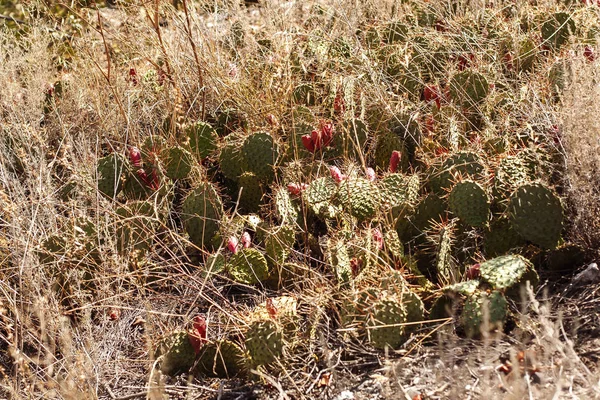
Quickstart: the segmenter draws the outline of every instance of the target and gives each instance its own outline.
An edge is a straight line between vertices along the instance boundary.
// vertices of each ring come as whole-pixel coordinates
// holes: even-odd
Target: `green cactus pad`
[[[154,358],[162,357],[160,363],[160,370],[167,375],[172,376],[189,371],[195,362],[196,354],[194,348],[191,343],[187,332],[183,331],[178,331],[173,333],[161,340],[154,352]]]
[[[520,186],[527,183],[531,177],[529,170],[525,161],[519,157],[511,156],[507,156],[501,160],[496,170],[494,177],[494,183],[493,194],[496,201],[501,201],[509,198],[512,193]]]
[[[275,215],[282,224],[293,224],[297,222],[299,214],[298,208],[292,199],[287,189],[285,188],[280,188],[275,191],[274,200]]]
[[[164,151],[161,155],[164,161],[166,175],[171,179],[184,179],[188,177],[191,171],[192,167],[195,163],[195,159],[189,151],[179,146],[175,146]]]
[[[434,170],[429,179],[429,186],[436,194],[441,195],[445,194],[451,188],[454,181],[459,177],[471,179],[475,181],[481,180],[484,176],[485,172],[485,167],[482,159],[478,154],[471,152],[461,151],[453,154],[444,161],[442,165]]]
[[[322,177],[316,179],[311,182],[303,193],[303,198],[312,211],[317,215],[321,215],[321,208],[324,206],[330,206],[338,190],[338,187],[335,182],[331,177]]]
[[[389,297],[380,300],[373,304],[372,313],[367,323],[369,338],[372,345],[379,349],[383,349],[388,346],[396,350],[404,341],[404,326],[399,324],[403,324],[407,322],[407,314],[406,307],[397,298]]]
[[[282,356],[284,344],[283,332],[274,321],[266,319],[267,320],[258,320],[252,323],[247,330],[245,344],[248,352],[252,360],[255,365],[265,365],[273,363],[276,359]]]
[[[529,270],[534,270],[533,266],[528,260],[521,256],[517,255],[507,255],[494,258],[480,264],[480,271],[481,277],[496,289],[503,290],[510,288],[521,282],[522,279]]]
[[[562,12],[558,12],[551,16],[541,27],[541,34],[544,45],[550,47],[557,49],[568,42],[569,36],[576,34],[576,24],[570,14]]]
[[[445,286],[442,289],[443,292],[448,293],[458,294],[466,296],[470,296],[476,292],[480,284],[479,280],[469,280],[457,283]]]
[[[116,153],[111,154],[98,160],[97,169],[96,168],[97,174],[98,190],[106,196],[111,199],[118,195],[122,188],[122,180],[125,174],[125,162],[124,157]]]
[[[409,291],[402,294],[402,301],[404,306],[406,310],[406,322],[413,323],[420,322],[424,320],[424,315],[425,311],[424,304],[420,297],[416,293]],[[406,333],[415,332],[420,326],[420,324],[412,324],[405,326]]]
[[[490,202],[487,194],[482,186],[475,182],[466,180],[455,184],[448,198],[449,209],[455,215],[464,223],[473,227],[481,227],[487,223],[490,211]]]
[[[420,187],[420,180],[418,175],[405,175],[398,173],[389,173],[377,183],[381,197],[382,204],[387,207],[402,207],[411,208],[415,206],[417,201]]]
[[[269,278],[269,271],[267,261],[264,255],[256,249],[252,248],[247,248],[240,250],[230,258],[227,267],[229,273],[236,282],[249,285],[265,281]]]
[[[341,182],[338,189],[337,198],[338,201],[345,211],[356,217],[360,222],[374,217],[378,210],[379,206],[379,197],[377,188],[375,184],[363,178],[355,177],[357,178],[349,178]]]
[[[309,84],[301,84],[294,89],[292,96],[293,101],[297,104],[301,104],[307,106],[314,106],[316,103],[316,94],[313,85]]]
[[[248,122],[246,113],[235,108],[225,108],[227,109],[220,110],[217,114],[217,123],[216,127],[217,133],[221,136],[225,136],[239,130],[244,130],[248,127]]]
[[[199,160],[209,157],[217,148],[218,136],[215,129],[209,124],[203,121],[199,121],[189,126],[184,130],[189,140],[189,145],[194,156]]]
[[[497,329],[502,329],[507,315],[507,303],[506,299],[502,293],[498,291],[494,291],[488,295],[486,292],[476,292],[465,301],[461,317],[461,321],[468,337],[475,338],[479,338],[486,329],[491,332]]]
[[[489,85],[486,78],[482,74],[472,71],[463,71],[453,76],[450,82],[450,95],[453,100],[463,108],[469,109],[473,108],[482,102],[489,95]]]
[[[260,182],[254,173],[246,172],[241,174],[238,181],[238,186],[241,190],[238,201],[241,209],[247,212],[253,213],[258,211],[262,202],[263,192]]]
[[[424,232],[430,229],[434,222],[440,222],[446,213],[446,202],[438,196],[434,194],[430,194],[417,205],[413,219],[414,227],[420,232]]]
[[[247,170],[247,164],[241,149],[243,142],[243,138],[238,134],[231,134],[225,138],[224,142],[219,153],[219,166],[224,176],[229,179],[236,181],[242,173]]]
[[[501,218],[491,223],[484,236],[484,252],[489,257],[494,257],[503,255],[509,252],[510,250],[524,245],[525,243],[524,239],[517,233],[512,224],[507,218]]]
[[[242,349],[236,344],[228,340],[220,340],[215,342],[205,343],[201,349],[196,365],[194,367],[194,375],[201,374],[205,376],[226,379],[232,378],[246,373],[247,367],[247,358]]]
[[[210,247],[211,240],[218,232],[221,218],[223,214],[223,209],[220,198],[215,189],[210,183],[204,183],[190,192],[184,201],[182,208],[182,219],[185,229],[189,236],[192,243],[200,247]]]
[[[393,151],[399,151],[403,156],[400,161],[407,159],[403,140],[397,135],[391,132],[385,132],[377,136],[375,146],[373,152],[373,157],[376,169],[383,171],[387,171],[389,167],[390,158]]]
[[[130,251],[135,250],[144,253],[151,248],[157,221],[156,221],[153,203],[146,201],[135,201],[116,209],[116,214],[119,218],[116,225],[116,234],[119,254],[123,255]]]
[[[267,256],[267,261],[272,268],[283,264],[293,249],[293,247],[295,240],[295,234],[294,229],[290,226],[282,226],[277,228],[276,228],[269,233],[265,241],[265,249]]]
[[[516,231],[525,239],[545,249],[554,249],[558,244],[562,230],[563,216],[563,208],[560,199],[552,190],[541,184],[537,183],[522,185],[510,198],[509,210],[511,214],[511,220]]]
[[[270,135],[264,132],[260,132],[251,135],[246,138],[243,145],[242,150],[249,171],[254,173],[260,181],[271,182],[274,178],[274,167],[279,157],[279,147]]]

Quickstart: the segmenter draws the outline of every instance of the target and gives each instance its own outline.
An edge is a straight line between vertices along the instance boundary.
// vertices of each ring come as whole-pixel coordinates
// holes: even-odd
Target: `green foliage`
[[[160,369],[165,375],[174,376],[189,371],[195,361],[196,356],[195,351],[189,339],[188,333],[184,331],[176,331],[161,340],[155,349],[153,355],[155,359],[161,357],[160,364]]]
[[[122,188],[124,174],[126,173],[125,161],[124,157],[116,153],[111,154],[98,160],[97,169],[97,174],[98,190],[111,199],[118,195]]]
[[[253,248],[246,248],[241,250],[240,250],[230,258],[227,264],[227,269],[229,274],[236,282],[249,285],[259,283],[265,281],[269,278],[269,270],[267,260],[261,252]]]
[[[464,223],[473,227],[481,227],[487,223],[490,211],[490,202],[487,194],[482,186],[475,182],[465,180],[454,185],[448,199],[449,209]]]
[[[278,326],[276,322],[268,319],[263,320],[257,320],[250,324],[245,336],[245,344],[252,361],[256,365],[265,365],[273,363],[276,359],[282,356],[284,344],[284,336],[282,331]]]
[[[406,308],[399,299],[392,297],[384,297],[373,304],[371,314],[367,324],[370,342],[375,348],[384,349],[387,345],[393,349],[398,349],[405,339],[403,336],[404,330],[403,324],[407,322],[407,313]]]
[[[185,229],[189,236],[192,243],[200,247],[211,247],[211,239],[217,234],[219,227],[219,222],[223,213],[222,203],[218,194],[212,184],[208,183],[203,183],[191,191],[185,199],[182,208],[182,219]]]

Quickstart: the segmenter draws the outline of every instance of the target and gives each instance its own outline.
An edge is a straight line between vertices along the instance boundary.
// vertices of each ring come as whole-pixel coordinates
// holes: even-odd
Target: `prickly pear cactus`
[[[489,85],[486,78],[482,74],[472,71],[467,70],[454,75],[450,82],[450,95],[455,102],[463,108],[468,109],[474,108],[485,100],[489,93]]]
[[[241,191],[239,194],[239,205],[241,209],[247,212],[253,213],[258,211],[260,207],[263,195],[263,191],[259,180],[255,174],[249,172],[245,172],[240,175],[238,182],[238,186]]]
[[[203,121],[199,121],[185,128],[185,132],[188,138],[190,147],[194,156],[199,160],[201,160],[213,154],[217,148],[218,142],[218,136],[215,129],[209,124]]]
[[[385,295],[373,305],[371,314],[367,324],[369,339],[372,345],[377,348],[382,349],[388,346],[396,350],[404,341],[404,325],[407,321],[407,312],[405,307],[400,299],[390,296]]]
[[[512,193],[520,186],[527,183],[531,178],[531,174],[526,163],[523,159],[513,156],[507,156],[501,160],[496,170],[494,177],[494,183],[493,194],[496,201],[501,201],[509,198]]]
[[[182,219],[185,229],[189,236],[192,243],[200,247],[210,247],[211,239],[217,234],[219,227],[219,222],[223,214],[222,204],[220,198],[215,189],[210,183],[206,182],[201,185],[190,192],[185,199],[182,208]]]
[[[494,258],[480,264],[480,271],[481,277],[496,289],[501,290],[508,289],[522,282],[528,271],[535,271],[533,265],[528,260],[521,256],[517,255],[507,255]],[[534,285],[536,282],[532,282]]]
[[[283,264],[293,249],[293,247],[295,240],[295,234],[294,229],[290,226],[281,226],[270,231],[265,241],[265,249],[267,256],[267,260],[270,266],[274,269]]]
[[[229,340],[218,340],[218,341],[206,343],[202,346],[198,359],[194,367],[194,375],[200,374],[205,376],[226,379],[233,378],[240,375],[244,375],[247,371],[247,357],[243,350],[235,343]]]
[[[274,140],[272,136],[264,132],[259,132],[251,135],[246,138],[243,145],[242,150],[249,171],[254,173],[260,181],[271,182],[274,178],[274,169],[279,157],[279,146]]]
[[[194,348],[190,342],[188,333],[184,331],[177,331],[164,338],[158,345],[154,352],[154,358],[161,357],[160,366],[160,370],[167,375],[172,376],[189,371],[195,362],[196,354]]]
[[[450,210],[455,215],[464,223],[473,227],[481,227],[487,223],[490,212],[490,203],[489,198],[484,188],[476,182],[466,180],[455,184],[448,198],[448,203]]]
[[[287,188],[280,188],[275,191],[274,202],[275,214],[279,221],[281,223],[285,225],[291,225],[296,223],[299,215],[299,211],[297,206],[292,199],[289,192]]]
[[[461,316],[461,320],[466,333],[468,337],[477,338],[483,334],[491,332],[497,329],[501,330],[506,319],[507,313],[507,303],[506,299],[502,293],[498,291],[494,291],[489,294],[482,292],[476,292],[468,298],[465,302]]]
[[[377,136],[375,146],[373,152],[374,163],[376,168],[382,171],[386,171],[389,166],[389,162],[393,151],[398,151],[403,155],[405,152],[404,143],[397,134],[391,132],[387,132]]]
[[[146,201],[135,201],[127,204],[116,209],[116,215],[119,217],[116,224],[117,247],[120,254],[124,255],[128,252],[133,251],[137,251],[143,254],[151,248],[155,229],[158,222],[155,215],[153,203]]]
[[[273,363],[276,359],[282,356],[284,345],[284,339],[283,332],[274,320],[266,319],[261,319],[250,324],[245,336],[245,342],[246,348],[252,360],[255,365],[265,365]]]
[[[541,34],[544,45],[556,49],[567,43],[570,35],[574,35],[576,32],[576,24],[570,14],[561,12],[552,15],[541,27]]]
[[[429,179],[429,186],[437,195],[443,195],[451,188],[454,181],[459,177],[476,181],[481,180],[485,174],[485,166],[483,160],[477,153],[464,151],[461,151],[453,154],[444,161],[440,168],[435,168]]]
[[[374,217],[378,210],[379,204],[379,197],[377,187],[367,179],[357,177],[355,178],[348,178],[340,183],[337,194],[337,200],[344,210],[355,217],[360,221],[368,220]]]
[[[239,251],[231,257],[227,265],[228,272],[236,282],[249,285],[259,283],[265,281],[269,278],[269,271],[267,261],[264,255],[256,249],[252,248],[246,248]]]
[[[484,235],[484,252],[489,257],[494,257],[503,255],[514,249],[524,245],[525,243],[524,239],[520,236],[514,228],[510,220],[506,218],[501,218],[492,222]]]
[[[112,199],[117,195],[118,195],[122,188],[123,179],[125,172],[125,161],[124,157],[116,153],[111,154],[98,160],[97,169],[97,174],[98,190],[106,196]]]
[[[394,207],[402,207],[411,208],[415,206],[418,199],[418,195],[420,187],[420,180],[418,175],[405,175],[398,173],[389,173],[377,183],[381,197],[382,206],[393,208]]]
[[[171,179],[175,180],[178,179],[184,179],[188,177],[191,171],[195,161],[191,153],[181,146],[176,146],[166,150],[161,154],[163,157],[166,175]]]
[[[521,186],[511,197],[509,208],[512,223],[518,233],[525,239],[545,249],[554,249],[558,244],[562,230],[563,214],[563,208],[559,197],[549,188],[539,183],[533,183]]]
[[[239,133],[229,135],[225,138],[223,143],[220,148],[219,157],[219,166],[221,171],[226,178],[234,181],[238,179],[241,174],[247,170],[247,163],[241,150],[243,139]]]

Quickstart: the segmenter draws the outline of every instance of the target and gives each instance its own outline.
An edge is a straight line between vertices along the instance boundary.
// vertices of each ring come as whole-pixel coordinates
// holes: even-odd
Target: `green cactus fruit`
[[[259,283],[265,281],[269,278],[269,272],[267,260],[261,252],[253,248],[245,248],[232,255],[227,265],[227,268],[230,275],[236,282],[248,285]]]
[[[292,98],[294,103],[303,105],[308,106],[314,106],[316,103],[316,93],[314,88],[312,84],[302,84],[293,89]]]
[[[387,208],[400,207],[411,209],[417,204],[420,187],[420,179],[418,175],[405,175],[398,173],[391,173],[386,175],[377,183],[383,206]]]
[[[517,233],[512,224],[507,218],[501,218],[490,223],[490,227],[486,230],[484,238],[484,252],[489,257],[494,257],[504,255],[510,251],[510,250],[524,245],[525,243],[524,239]]]
[[[516,231],[525,239],[545,249],[554,249],[558,244],[562,230],[563,216],[563,208],[559,197],[550,189],[539,183],[534,183],[521,186],[511,197],[509,208],[511,215],[511,220]]]
[[[254,173],[260,181],[271,182],[274,178],[274,169],[279,157],[279,146],[269,134],[264,132],[259,132],[251,135],[246,138],[243,145],[242,150],[249,171]]]
[[[235,108],[226,108],[217,112],[217,124],[216,129],[217,133],[221,136],[225,136],[239,130],[246,130],[248,123],[247,117],[246,113]]]
[[[498,291],[494,291],[489,294],[482,292],[476,292],[466,300],[463,309],[461,316],[461,321],[465,330],[466,335],[471,338],[477,338],[486,332],[489,333],[497,329],[501,330],[506,319],[507,313],[507,303],[506,299],[502,293]]]
[[[266,365],[272,363],[283,355],[284,341],[284,336],[282,331],[275,321],[268,319],[261,319],[251,323],[245,335],[246,339],[245,342],[246,348],[252,360],[255,365]]]
[[[157,222],[155,215],[153,203],[146,201],[135,201],[127,204],[116,209],[116,214],[118,218],[116,225],[117,248],[120,254],[124,255],[131,251],[137,251],[144,255],[151,247]]]
[[[206,343],[202,346],[198,359],[194,367],[194,375],[200,374],[205,376],[225,379],[229,379],[246,373],[247,367],[247,358],[243,351],[238,345],[231,341],[227,340],[218,340],[218,341]]]
[[[386,26],[383,31],[383,41],[387,44],[392,44],[398,42],[406,41],[409,29],[410,28],[399,21],[393,21]]]
[[[286,188],[280,188],[275,191],[274,200],[275,215],[280,223],[285,225],[294,224],[297,222],[299,214],[298,208],[292,199],[289,192]]]
[[[402,154],[401,161],[407,160],[404,143],[400,137],[394,133],[390,132],[386,132],[381,134],[376,137],[376,142],[373,151],[373,156],[375,167],[381,171],[388,171],[390,159],[393,151],[398,151]]]
[[[400,300],[392,296],[386,296],[384,293],[381,298],[373,304],[371,314],[367,324],[369,339],[372,345],[379,349],[384,349],[388,346],[393,349],[397,349],[404,341],[404,325],[407,321],[407,312],[406,308]]]
[[[453,76],[450,82],[450,95],[452,99],[464,109],[473,109],[483,102],[489,93],[489,85],[487,79],[481,74],[473,71],[465,70],[467,71],[460,72]]]
[[[364,221],[373,218],[377,213],[379,206],[379,197],[378,190],[375,184],[364,178],[356,177],[346,179],[339,184],[337,195],[337,200],[344,210],[349,213],[360,221]]]
[[[174,180],[179,179],[184,179],[188,177],[192,169],[192,167],[196,162],[194,158],[190,152],[184,148],[179,146],[175,146],[164,151],[161,155],[163,159],[167,177]]]
[[[534,271],[534,267],[528,260],[521,256],[517,255],[507,255],[494,258],[480,264],[480,271],[481,277],[496,289],[501,290],[509,289],[520,283],[529,271]]]
[[[465,151],[460,151],[453,154],[445,160],[439,168],[435,168],[433,173],[429,176],[429,186],[436,194],[441,195],[450,190],[454,181],[459,177],[476,181],[481,180],[485,174],[485,166],[481,157],[476,153]]]
[[[262,201],[263,191],[260,182],[255,174],[249,172],[245,172],[240,175],[238,182],[238,186],[241,191],[239,195],[239,207],[244,211],[252,213],[258,212]]]
[[[118,195],[122,188],[123,178],[126,172],[125,161],[124,157],[116,153],[111,154],[98,160],[97,169],[97,176],[98,190],[106,196],[111,199]]]
[[[213,154],[217,148],[218,140],[218,136],[216,130],[208,123],[201,121],[199,121],[186,127],[185,132],[189,140],[189,145],[196,159],[201,160]]]
[[[490,211],[490,203],[489,198],[483,187],[475,182],[466,180],[455,184],[448,198],[448,203],[450,211],[460,219],[464,223],[473,227],[481,227],[487,223]]]
[[[154,358],[161,357],[160,364],[160,369],[165,375],[174,376],[189,371],[196,359],[196,354],[193,346],[189,339],[188,333],[184,331],[175,331],[160,341],[154,352]]]
[[[541,34],[543,42],[543,45],[556,49],[567,43],[570,35],[574,35],[576,32],[576,24],[570,14],[561,12],[552,15],[541,27]]]
[[[210,183],[206,182],[193,190],[188,194],[183,203],[181,216],[185,229],[189,236],[192,243],[200,247],[210,247],[211,241],[218,231],[221,218],[223,214],[223,208],[220,198],[215,189]]]
[[[271,231],[267,236],[265,243],[265,252],[266,250],[268,264],[275,270],[279,266],[284,263],[291,252],[292,252],[295,241],[295,234],[294,229],[290,226],[280,226]]]
[[[514,156],[507,156],[502,159],[498,165],[494,177],[494,181],[493,194],[496,201],[502,201],[508,199],[518,187],[528,182],[532,177],[525,161],[521,158]]]

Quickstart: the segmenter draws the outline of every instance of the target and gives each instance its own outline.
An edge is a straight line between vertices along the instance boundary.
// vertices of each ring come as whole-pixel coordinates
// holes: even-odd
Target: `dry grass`
[[[57,20],[33,20],[21,37],[0,29],[0,345],[0,397],[19,399],[148,398],[326,398],[350,389],[359,398],[412,398],[419,393],[425,398],[588,399],[600,397],[597,350],[574,327],[578,319],[575,304],[584,297],[586,313],[596,312],[597,295],[587,292],[571,298],[537,300],[531,292],[512,334],[475,342],[457,337],[450,321],[427,324],[397,353],[388,357],[364,344],[352,331],[338,330],[343,292],[332,279],[330,269],[307,250],[291,256],[305,266],[290,293],[299,298],[302,338],[280,372],[265,370],[257,381],[166,378],[151,368],[155,362],[149,354],[162,334],[187,327],[195,314],[206,315],[212,337],[242,337],[249,311],[276,292],[260,287],[241,287],[227,278],[214,279],[202,269],[204,253],[191,244],[174,223],[162,226],[149,254],[141,262],[134,254],[117,252],[115,203],[98,194],[95,179],[96,159],[115,151],[122,152],[162,129],[165,119],[192,121],[232,105],[247,114],[251,130],[273,130],[277,138],[285,137],[293,127],[291,92],[299,82],[291,61],[300,36],[307,41],[320,30],[327,44],[343,36],[354,42],[352,60],[321,69],[322,79],[355,90],[345,113],[370,117],[373,124],[397,120],[403,115],[422,116],[426,108],[391,91],[388,78],[356,33],[368,21],[385,21],[406,11],[394,1],[324,1],[324,13],[315,12],[315,2],[265,2],[259,9],[215,0],[189,4],[188,14],[158,0],[112,9],[76,9],[80,31],[65,39],[68,27],[57,25]],[[559,105],[545,101],[546,82],[532,80],[518,93],[521,109],[499,117],[495,125],[513,132],[533,131],[532,125],[549,126],[560,122],[562,134],[559,144],[564,160],[564,190],[569,206],[569,238],[591,250],[600,248],[600,142],[598,62],[586,63],[579,56],[574,63],[572,83]],[[86,286],[83,249],[47,265],[40,262],[37,251],[48,237],[72,231],[77,217],[88,217],[97,229],[102,262],[95,266],[92,289]],[[498,371],[506,356],[518,365],[518,351],[534,351],[539,371],[505,375]],[[465,146],[478,151],[498,132],[486,130],[479,141],[456,140],[451,129],[437,139],[451,149]],[[45,95],[51,82],[63,81],[64,91],[49,104]],[[270,55],[257,58],[258,38],[273,38]],[[484,67],[490,63],[484,44],[469,43]],[[328,56],[316,50],[313,59],[301,59],[303,67],[326,63]],[[245,32],[245,46],[233,47],[232,25]],[[473,18],[467,6],[450,28],[461,32],[457,20]],[[62,192],[70,183],[77,188],[67,200]],[[361,151],[359,160],[364,168],[372,154]],[[181,139],[173,129],[166,139],[172,144]],[[131,83],[129,69],[136,69],[138,84]],[[279,121],[279,129],[271,129],[269,114]],[[484,2],[468,2],[473,10],[483,9]],[[195,183],[207,178],[203,172],[194,178]],[[552,60],[546,60],[539,69],[548,69]],[[329,385],[322,382],[329,373],[333,377]],[[206,13],[214,4],[221,12]]]

